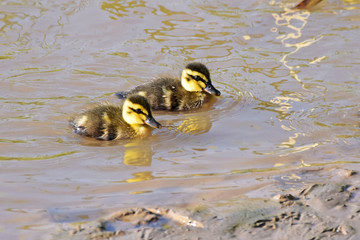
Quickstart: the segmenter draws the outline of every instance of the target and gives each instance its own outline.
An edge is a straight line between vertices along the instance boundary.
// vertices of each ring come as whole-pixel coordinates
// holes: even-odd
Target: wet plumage
[[[188,110],[201,107],[206,100],[211,95],[219,96],[221,93],[212,84],[209,71],[205,65],[200,63],[195,62],[187,65],[182,72],[180,79],[168,77],[158,78],[153,81],[138,86],[131,90],[126,92],[117,92],[116,95],[121,99],[125,98],[129,95],[135,93],[147,97],[152,109],[157,110],[169,110],[173,111],[182,110]]]
[[[150,106],[146,98],[139,95],[131,95],[125,99],[122,107],[111,103],[103,103],[87,110],[83,113],[75,117],[70,123],[75,133],[101,140],[107,140],[124,139],[147,135],[151,133],[152,128],[160,128],[161,126],[152,116]]]

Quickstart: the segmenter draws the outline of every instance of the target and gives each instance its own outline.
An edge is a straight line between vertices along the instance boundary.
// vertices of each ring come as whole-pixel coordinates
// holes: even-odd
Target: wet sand
[[[315,175],[324,177],[324,181],[316,183],[306,183],[302,188],[283,191],[276,195],[265,197],[234,197],[219,201],[207,200],[205,195],[202,200],[190,206],[170,208],[166,206],[161,208],[150,208],[146,206],[138,206],[140,208],[122,209],[100,219],[89,222],[66,224],[61,225],[62,230],[55,234],[55,239],[200,239],[358,239],[360,223],[359,191],[360,177],[357,171],[338,166],[336,167],[325,167],[300,169],[292,173],[296,175]],[[275,182],[258,191],[269,193],[279,184]],[[326,176],[332,176],[330,181],[326,181]]]

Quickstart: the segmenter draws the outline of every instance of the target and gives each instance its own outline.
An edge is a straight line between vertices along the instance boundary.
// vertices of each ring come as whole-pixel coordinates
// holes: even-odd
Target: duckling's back
[[[78,116],[72,121],[70,122],[75,133],[95,138],[102,140],[112,140],[120,138],[130,138],[136,135],[136,132],[132,129],[128,123],[126,123],[122,116],[122,107],[114,105],[106,104],[102,104],[86,111],[82,114]]]
[[[207,94],[204,92],[190,92],[183,88],[180,80],[175,79],[168,77],[163,77],[165,78],[160,78],[148,83],[138,86],[131,90],[127,92],[119,92],[115,94],[121,99],[125,98],[131,94],[138,94],[146,97],[151,106],[155,110],[169,110],[173,111],[180,110],[187,110],[197,108],[201,106]]]

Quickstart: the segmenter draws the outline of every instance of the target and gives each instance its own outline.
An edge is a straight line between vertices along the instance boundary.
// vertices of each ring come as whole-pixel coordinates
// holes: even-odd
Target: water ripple
[[[51,155],[45,155],[34,157],[16,157],[0,156],[0,161],[18,160],[21,161],[31,161],[42,160],[53,159],[65,156],[68,156],[80,152],[78,151],[69,151],[71,152],[67,152]]]

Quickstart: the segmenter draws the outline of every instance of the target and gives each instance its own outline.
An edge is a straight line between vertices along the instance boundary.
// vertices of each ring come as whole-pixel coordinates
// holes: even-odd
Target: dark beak
[[[206,86],[203,90],[208,93],[216,96],[220,96],[221,94],[221,92],[214,87],[211,83],[212,82],[207,82]]]
[[[145,121],[144,121],[146,124],[155,128],[160,128],[163,126],[155,120],[151,115],[148,115]]]

